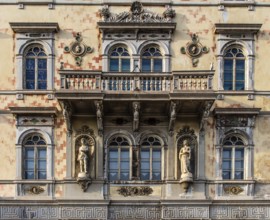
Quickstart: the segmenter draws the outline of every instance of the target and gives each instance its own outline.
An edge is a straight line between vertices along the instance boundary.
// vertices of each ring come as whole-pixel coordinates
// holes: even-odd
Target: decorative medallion
[[[192,34],[191,39],[192,39],[191,42],[187,43],[186,47],[181,47],[181,52],[182,54],[186,54],[191,58],[193,67],[197,67],[199,60],[198,58],[203,54],[209,52],[209,48],[205,46],[201,46],[203,45],[199,42],[198,35],[194,34]]]
[[[43,188],[39,186],[34,186],[30,187],[27,191],[32,194],[37,195],[43,193],[45,191],[44,188]]]
[[[232,195],[237,195],[244,191],[244,189],[239,186],[226,186],[228,187],[224,187],[225,194],[226,193]]]
[[[142,22],[144,23],[149,22],[153,23],[160,22],[170,22],[173,20],[171,19],[175,17],[175,12],[169,5],[167,8],[164,12],[163,15],[159,15],[143,8],[143,7],[141,3],[142,2],[136,1],[132,3],[132,4],[129,12],[124,12],[117,14],[112,14],[109,9],[108,5],[106,5],[101,9],[99,11],[100,16],[102,17],[104,22]]]
[[[81,66],[82,60],[82,59],[86,54],[87,53],[92,53],[94,49],[86,45],[82,42],[82,38],[80,33],[77,33],[75,37],[75,41],[70,44],[70,46],[65,46],[64,51],[67,53],[71,53],[75,60],[77,66]]]
[[[119,194],[125,196],[123,197],[132,196],[147,196],[153,193],[153,189],[151,187],[147,186],[136,187],[130,186],[123,186],[121,187],[117,190]]]

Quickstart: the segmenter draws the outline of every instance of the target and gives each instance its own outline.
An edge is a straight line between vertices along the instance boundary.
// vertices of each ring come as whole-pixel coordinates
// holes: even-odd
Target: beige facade
[[[218,1],[192,0],[187,1],[173,0],[143,0],[139,2],[114,0],[22,0],[0,0],[1,79],[0,84],[0,149],[0,219],[203,219],[270,219],[270,168],[269,155],[270,137],[269,64],[268,60],[270,37],[270,3],[266,0],[222,0]]]

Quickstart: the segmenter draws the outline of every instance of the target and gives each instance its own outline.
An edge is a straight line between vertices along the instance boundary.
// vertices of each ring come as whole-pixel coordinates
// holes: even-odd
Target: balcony
[[[178,93],[212,91],[212,83],[213,71],[178,71],[170,73],[129,73],[107,73],[84,71],[60,71],[61,81],[61,90],[58,92],[79,93],[81,92],[86,93],[93,93],[97,92],[108,93],[128,93],[132,92],[145,93]]]

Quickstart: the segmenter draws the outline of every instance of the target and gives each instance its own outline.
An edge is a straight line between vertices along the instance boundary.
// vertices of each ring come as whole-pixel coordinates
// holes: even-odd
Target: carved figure
[[[169,131],[173,132],[176,118],[176,103],[172,103],[171,108],[170,118],[169,127]]]
[[[82,52],[82,48],[78,43],[75,47],[74,52],[78,54]]]
[[[186,140],[185,139],[183,143],[184,145],[181,149],[179,154],[179,158],[181,165],[181,179],[184,174],[191,174],[190,165],[191,153],[191,149],[188,145],[188,141]]]
[[[137,103],[135,103],[134,106],[134,114],[133,129],[134,131],[138,131],[139,127],[139,107]]]
[[[96,115],[97,113],[97,125],[99,130],[102,130],[103,126],[102,121],[102,111],[100,103],[97,103],[96,106],[97,110]]]
[[[87,139],[83,138],[81,140],[81,146],[79,148],[79,152],[77,160],[79,161],[80,165],[80,173],[88,174],[88,170],[89,156],[89,147],[86,142],[86,140]]]

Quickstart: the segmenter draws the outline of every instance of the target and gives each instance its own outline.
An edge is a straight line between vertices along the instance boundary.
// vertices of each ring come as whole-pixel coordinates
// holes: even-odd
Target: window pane
[[[33,70],[26,70],[26,80],[29,81],[35,80],[35,71]]]
[[[143,171],[148,170],[150,169],[150,162],[148,161],[144,161],[146,162],[141,162],[141,170],[145,170]]]
[[[154,149],[152,155],[153,153],[153,159],[160,159],[161,157],[161,150],[159,149]]]
[[[235,157],[236,159],[241,158],[245,157],[244,156],[244,149],[236,149],[235,152]]]
[[[47,71],[45,70],[40,69],[42,70],[38,70],[38,80],[47,80]]]
[[[245,70],[245,60],[236,60],[236,70]]]
[[[25,68],[28,70],[35,70],[35,59],[33,59],[27,58],[26,60],[26,64]]]
[[[110,172],[109,177],[110,180],[117,180],[118,178],[117,172]]]
[[[155,180],[161,180],[161,173],[159,172],[154,172],[152,175],[152,179]]]
[[[142,71],[146,72],[150,72],[151,70],[151,60],[149,59],[142,59]]]
[[[26,89],[35,89],[35,82],[33,81],[26,81]]]
[[[242,170],[244,166],[244,161],[242,160],[238,161],[236,161],[235,164],[235,170]]]
[[[116,149],[110,149],[109,156],[111,158],[118,158],[118,150]]]
[[[26,171],[25,174],[25,179],[34,179],[34,172],[32,171]]]
[[[230,159],[231,157],[231,149],[227,149],[225,150],[224,148],[223,153],[223,158],[226,159]]]
[[[46,179],[46,171],[39,171],[38,174],[38,179]]]
[[[149,159],[150,157],[150,150],[148,149],[142,149],[141,152],[141,158],[144,159]]]
[[[123,180],[129,180],[129,172],[124,172],[126,173],[122,172],[121,171],[120,179]]]
[[[115,162],[110,161],[109,165],[109,169],[112,170],[117,170],[118,168],[118,164],[119,163]]]
[[[34,148],[31,148],[27,147],[26,149],[25,147],[25,157],[26,159],[33,158],[34,158]]]
[[[128,161],[124,162],[121,161],[121,162],[120,166],[121,170],[129,170],[129,162]]]
[[[233,61],[231,58],[230,60],[226,59],[224,61],[224,71],[228,71],[232,72],[233,70]]]
[[[162,72],[162,59],[154,59],[154,71],[158,72]]]
[[[122,68],[121,66],[122,70],[123,71],[128,71],[129,73],[130,69],[130,59],[124,59],[120,60],[122,61]]]
[[[47,89],[47,81],[38,81],[38,89]]]
[[[141,179],[142,180],[149,180],[150,178],[150,173],[148,172],[141,172],[141,177],[140,175]]]
[[[224,85],[224,90],[232,90],[233,88],[233,86],[232,81],[226,82],[225,80]]]
[[[230,170],[231,168],[231,161],[223,161],[222,165],[222,169],[225,170]]]
[[[28,171],[32,170],[33,172],[34,168],[34,160],[25,160],[25,170],[29,170]]]
[[[162,170],[160,169],[161,167],[161,163],[159,162],[153,162],[153,170],[158,171]]]
[[[42,148],[44,149],[38,149],[38,158],[41,159],[46,159],[46,149]]]
[[[110,59],[110,71],[119,71],[119,59]]]
[[[38,163],[38,170],[46,170],[46,160],[39,160]]]
[[[129,150],[127,149],[121,149],[121,159],[125,159],[129,158]]]
[[[38,59],[38,69],[47,69],[47,59]]]
[[[244,90],[244,81],[240,82],[242,81],[238,82],[237,80],[235,87],[236,90]]]
[[[235,179],[243,179],[243,171],[237,171],[239,172],[235,172]]]
[[[222,175],[223,179],[230,179],[231,177],[231,173],[228,171],[223,171]]]

